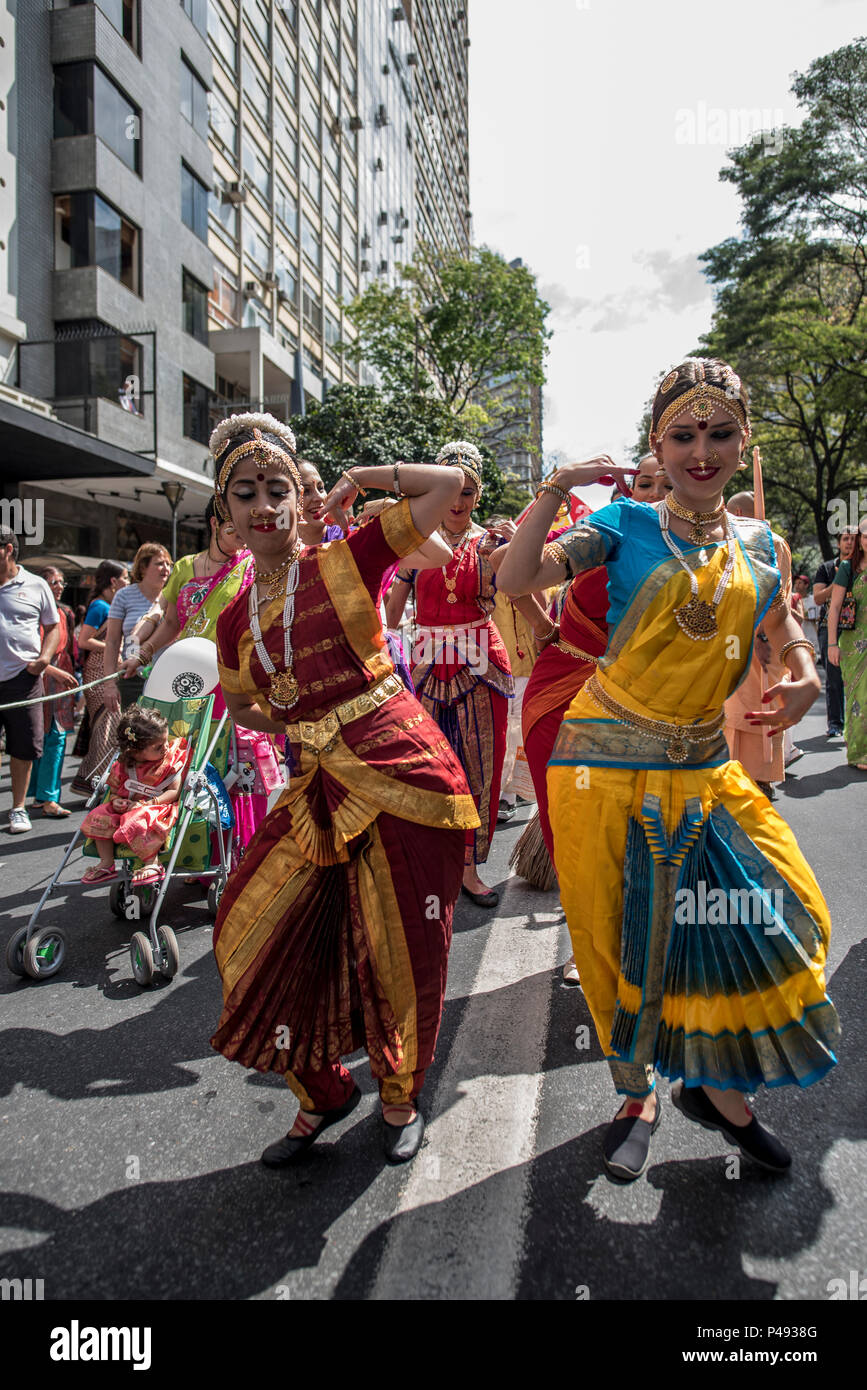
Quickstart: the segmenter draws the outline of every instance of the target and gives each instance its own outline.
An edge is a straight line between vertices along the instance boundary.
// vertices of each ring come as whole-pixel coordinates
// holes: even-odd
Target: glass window
[[[296,0],[276,0],[275,6],[276,10],[287,24],[294,30],[297,28],[297,5]]]
[[[297,69],[295,61],[284,44],[278,42],[275,51],[275,73],[291,97],[295,100],[297,92]]]
[[[321,144],[321,123],[318,99],[312,94],[305,81],[301,83],[301,113],[304,123],[314,139],[317,146]]]
[[[140,383],[142,375],[142,347],[135,340],[111,332],[106,325],[96,320],[88,337],[73,337],[55,342],[55,396],[62,397],[103,398],[119,405],[127,377],[134,376]],[[135,398],[136,414],[143,415],[143,399],[140,392]]]
[[[258,272],[266,273],[271,263],[270,240],[264,231],[251,216],[244,219],[244,250]]]
[[[180,0],[181,7],[202,35],[207,34],[208,18],[208,0]]]
[[[303,37],[301,46],[304,57],[317,80],[319,75],[319,49],[314,31],[309,23],[305,21],[303,28]]]
[[[181,214],[183,223],[195,233],[202,241],[207,241],[208,217],[208,188],[183,161],[181,167]]]
[[[307,191],[318,207],[321,200],[321,180],[319,171],[306,152],[302,149],[301,160],[301,181],[303,186]]]
[[[354,212],[357,208],[357,182],[353,175],[345,167],[343,178],[343,189],[344,199],[349,206]]]
[[[240,300],[237,277],[230,271],[221,265],[215,265],[213,287],[210,294],[209,303],[210,319],[220,327],[228,327],[237,326],[240,316],[239,312]]]
[[[238,55],[237,32],[236,27],[219,7],[215,0],[211,0],[208,10],[208,35],[215,49],[233,74],[237,72]]]
[[[181,113],[193,126],[196,132],[207,141],[209,112],[208,107],[208,92],[204,84],[183,56],[181,62]]]
[[[96,0],[97,7],[101,10],[137,53],[139,50],[139,21],[138,0]],[[92,0],[69,0],[70,7],[92,2]]]
[[[327,165],[334,175],[335,179],[339,180],[340,170],[340,150],[339,141],[330,133],[328,133],[322,146],[322,150]]]
[[[238,148],[238,129],[236,113],[219,91],[214,89],[208,95],[210,129],[223,146],[230,151],[233,157],[237,158]]]
[[[347,49],[344,49],[343,60],[343,79],[346,90],[353,99],[357,96],[357,77],[354,63],[348,53]]]
[[[185,436],[203,444],[207,445],[210,434],[208,407],[210,393],[207,387],[183,373],[183,432]]]
[[[298,291],[298,281],[294,269],[286,260],[282,254],[278,254],[277,260],[276,271],[278,282],[278,288],[283,301],[293,305],[297,305]]]
[[[79,192],[55,197],[55,268],[62,269],[94,265],[101,267],[136,294],[140,294],[140,259],[139,230],[95,192]]]
[[[323,3],[321,15],[321,27],[323,36],[332,54],[337,58],[339,51],[339,33],[336,21],[328,5]]]
[[[245,47],[242,59],[242,88],[246,103],[266,129],[271,125],[271,104],[270,89],[267,81]]]
[[[228,200],[224,202],[219,194],[210,189],[208,196],[209,226],[224,243],[233,249],[237,249],[238,229],[238,207]]]
[[[269,161],[250,138],[245,137],[243,143],[243,177],[248,180],[266,203],[270,201],[271,193],[271,174]]]
[[[326,180],[323,189],[323,218],[326,224],[338,238],[340,233],[340,213],[338,200]]]
[[[326,248],[324,255],[324,282],[328,290],[334,297],[339,299],[342,291],[342,285],[340,265],[331,252]]]
[[[305,324],[316,332],[320,333],[321,303],[318,292],[304,279],[303,286],[303,315]]]
[[[276,179],[275,190],[275,213],[289,233],[295,238],[298,233],[298,207],[296,198],[284,180],[278,175]]]
[[[322,370],[322,363],[320,358],[305,344],[302,348],[302,359],[303,365],[313,372],[317,376],[321,376]]]
[[[275,106],[275,116],[273,140],[275,152],[279,154],[290,167],[294,169],[297,163],[296,147],[297,143],[297,132],[290,123],[288,116],[277,102]]]
[[[88,62],[57,66],[55,70],[54,97],[54,134],[56,138],[94,134],[104,141],[130,168],[138,172],[140,167],[139,155],[141,122],[140,113],[96,64]]]
[[[319,235],[305,217],[302,223],[302,246],[305,254],[314,266],[319,270],[321,262],[321,251]]]
[[[333,349],[336,343],[340,341],[341,335],[340,326],[336,319],[326,309],[324,315],[324,335],[327,346]]]
[[[357,234],[351,224],[345,218],[344,222],[343,239],[344,254],[352,265],[355,266],[357,258]]]
[[[244,0],[243,9],[244,15],[248,23],[266,52],[270,52],[270,22],[268,8],[261,0]]]
[[[337,83],[330,70],[327,64],[323,64],[323,68],[322,91],[333,115],[339,114],[339,89]]]
[[[182,323],[184,331],[206,345],[208,344],[208,291],[206,286],[200,282],[184,268],[182,274]]]

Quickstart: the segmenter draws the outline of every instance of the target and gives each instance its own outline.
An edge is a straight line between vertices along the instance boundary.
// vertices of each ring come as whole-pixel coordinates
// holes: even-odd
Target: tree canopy
[[[736,186],[742,201],[742,235],[710,248],[701,258],[718,292],[712,325],[697,351],[731,361],[750,388],[754,441],[762,446],[768,510],[796,544],[815,533],[824,555],[833,553],[835,502],[867,485],[867,248],[867,39],[860,40],[816,60],[805,74],[795,74],[792,90],[807,113],[801,128],[774,131],[774,141],[755,140],[733,152],[720,177]]]

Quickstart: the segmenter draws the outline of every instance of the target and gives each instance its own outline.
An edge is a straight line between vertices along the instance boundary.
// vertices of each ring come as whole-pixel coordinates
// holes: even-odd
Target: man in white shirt
[[[17,564],[18,542],[14,530],[0,525],[0,729],[5,729],[12,784],[12,808],[9,821],[9,833],[24,833],[32,827],[24,804],[33,760],[41,756],[43,741],[43,712],[40,703],[21,709],[4,710],[4,706],[26,700],[36,699],[43,694],[42,673],[51,662],[59,642],[59,617],[54,599],[46,582]]]

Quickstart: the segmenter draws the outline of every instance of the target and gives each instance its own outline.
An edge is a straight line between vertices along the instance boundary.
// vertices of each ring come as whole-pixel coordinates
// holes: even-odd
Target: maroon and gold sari
[[[213,939],[223,983],[224,1008],[212,1045],[225,1056],[257,1070],[281,1072],[308,1112],[339,1107],[354,1085],[340,1058],[364,1046],[385,1103],[399,1103],[417,1096],[433,1054],[441,1016],[454,903],[462,880],[464,834],[479,821],[460,765],[443,734],[398,679],[392,696],[373,710],[338,726],[318,751],[295,726],[322,720],[329,712],[373,688],[394,671],[375,603],[386,567],[422,544],[406,499],[345,539],[302,551],[292,632],[293,670],[300,686],[299,699],[288,712],[269,705],[270,678],[261,667],[250,630],[249,594],[239,595],[220,616],[216,630],[221,683],[226,693],[246,695],[274,720],[291,722],[286,741],[291,783],[256,833],[224,892]],[[283,595],[259,609],[264,645],[278,672],[284,669]]]

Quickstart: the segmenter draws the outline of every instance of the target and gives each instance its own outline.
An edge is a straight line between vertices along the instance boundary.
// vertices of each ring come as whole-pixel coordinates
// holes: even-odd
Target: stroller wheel
[[[220,901],[225,884],[219,879],[214,879],[208,887],[207,898],[207,904],[209,912],[212,916],[216,917],[218,910]]]
[[[135,932],[130,943],[130,955],[133,974],[136,982],[143,987],[152,984],[155,969],[155,964],[149,936],[142,932]]]
[[[45,928],[33,934],[23,953],[23,966],[27,974],[38,980],[49,978],[58,972],[64,960],[66,951],[66,942],[63,933],[54,928]]]
[[[126,920],[126,905],[127,899],[126,886],[122,879],[112,884],[110,889],[109,900],[110,909],[114,915],[120,919]]]
[[[156,958],[156,967],[166,979],[173,979],[179,968],[179,948],[175,933],[170,926],[160,925],[156,932],[159,948]]]
[[[148,917],[152,914],[158,898],[160,886],[159,884],[147,884],[135,890],[135,895],[139,901],[141,916]]]
[[[10,938],[7,944],[5,957],[7,967],[11,973],[20,977],[26,977],[27,973],[24,963],[24,950],[27,928],[23,927],[14,933]]]

